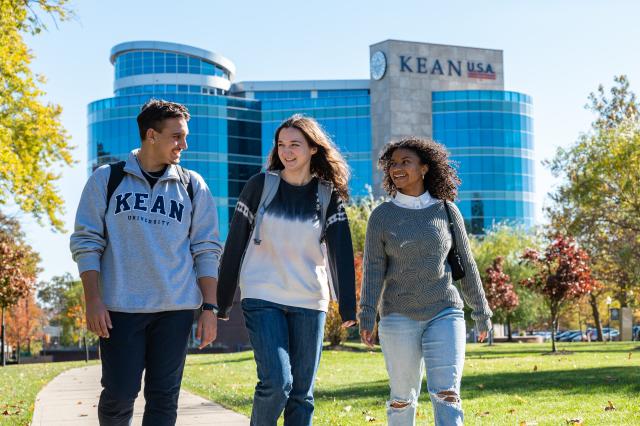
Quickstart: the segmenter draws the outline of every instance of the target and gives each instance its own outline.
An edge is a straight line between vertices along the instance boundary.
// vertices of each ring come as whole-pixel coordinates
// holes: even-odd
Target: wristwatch
[[[220,310],[218,306],[214,304],[210,303],[203,303],[201,306],[200,310],[203,311],[212,311],[214,315],[217,315]]]

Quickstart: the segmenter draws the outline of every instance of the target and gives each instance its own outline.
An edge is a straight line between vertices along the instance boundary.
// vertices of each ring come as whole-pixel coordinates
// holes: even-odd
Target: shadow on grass
[[[552,390],[562,391],[562,395],[609,394],[613,392],[622,392],[632,394],[640,393],[640,369],[634,365],[627,367],[611,367],[580,369],[513,373],[502,373],[480,374],[463,377],[462,384],[463,399],[474,399],[487,394],[498,393],[523,395],[532,392]],[[371,382],[359,382],[332,389],[317,389],[314,393],[317,398],[378,398],[385,401],[388,396],[389,390],[387,379]],[[426,395],[426,384],[421,391]]]
[[[209,365],[230,364],[250,361],[254,360],[253,353],[249,353],[246,355],[238,358],[226,359],[219,359],[217,358],[213,360],[207,361],[201,361],[197,359],[193,361],[187,363],[187,366],[204,366]]]
[[[513,348],[495,349],[488,347],[484,350],[475,349],[466,352],[466,359],[479,358],[501,358],[505,356],[526,356],[530,355],[534,356],[551,354],[551,344],[546,348],[538,346],[534,348]],[[640,350],[640,347],[632,348],[609,347],[603,346],[597,347],[573,346],[563,346],[557,348],[558,352],[563,351],[573,352],[573,356],[577,354],[598,353],[627,353]]]

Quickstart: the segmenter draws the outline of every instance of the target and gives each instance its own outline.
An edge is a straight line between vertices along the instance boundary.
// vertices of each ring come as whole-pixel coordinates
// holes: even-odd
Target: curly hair
[[[383,171],[384,175],[382,185],[384,190],[392,196],[396,194],[397,190],[392,180],[389,172],[392,154],[398,149],[408,149],[414,152],[420,159],[421,163],[428,165],[428,170],[424,178],[424,183],[425,189],[434,197],[443,200],[454,201],[457,196],[458,188],[461,182],[454,167],[455,163],[449,160],[449,154],[445,146],[430,139],[423,139],[415,137],[409,137],[387,143],[382,150],[378,162],[378,168]]]
[[[311,158],[310,168],[312,175],[316,175],[319,178],[332,183],[336,191],[342,200],[348,201],[349,197],[349,192],[348,183],[350,175],[350,171],[346,162],[335,145],[314,118],[304,116],[300,114],[294,114],[280,125],[275,132],[274,139],[274,145],[268,157],[267,166],[267,170],[283,170],[284,166],[279,157],[277,147],[280,131],[285,128],[294,128],[300,131],[304,136],[310,147],[316,147],[317,151]]]

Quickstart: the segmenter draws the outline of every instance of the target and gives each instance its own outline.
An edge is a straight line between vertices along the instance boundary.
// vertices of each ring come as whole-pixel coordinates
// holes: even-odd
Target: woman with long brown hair
[[[251,421],[252,425],[275,425],[284,409],[285,424],[295,426],[311,425],[314,411],[313,387],[322,347],[325,320],[330,298],[330,280],[339,303],[339,309],[345,328],[355,324],[355,279],[351,238],[343,202],[348,199],[348,167],[335,146],[314,119],[295,114],[282,123],[275,132],[274,144],[268,159],[267,171],[254,176],[248,181],[239,197],[221,262],[218,289],[219,314],[223,319],[228,316],[237,285],[241,288],[242,307],[256,363],[259,382],[256,386]]]

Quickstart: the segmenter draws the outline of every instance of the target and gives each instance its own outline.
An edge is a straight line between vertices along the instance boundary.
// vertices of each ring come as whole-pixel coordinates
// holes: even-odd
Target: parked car
[[[556,337],[556,341],[564,342],[573,341],[581,341],[582,339],[582,334],[581,330],[568,330],[557,335]]]
[[[602,332],[605,340],[609,341],[610,340],[619,340],[620,333],[618,329],[606,327],[602,327]],[[598,333],[596,328],[588,328],[587,333],[591,341],[597,340]]]
[[[636,341],[639,341],[640,339],[640,325],[637,325],[632,327],[632,339]]]

